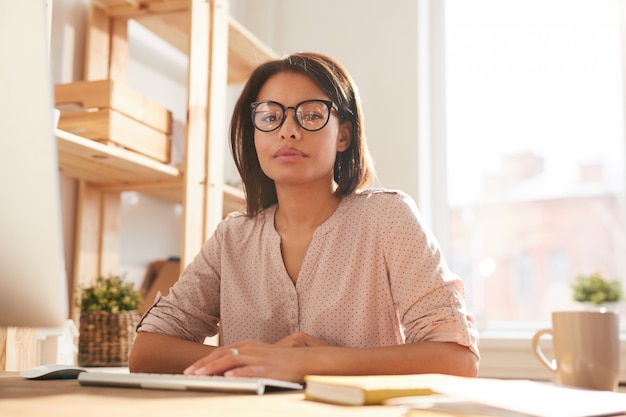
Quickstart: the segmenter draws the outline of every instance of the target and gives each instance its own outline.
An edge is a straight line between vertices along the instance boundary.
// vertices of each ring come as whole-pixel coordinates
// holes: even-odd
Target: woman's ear
[[[350,146],[352,138],[352,122],[348,121],[344,121],[339,127],[339,139],[337,145],[337,151],[342,152],[346,150]]]

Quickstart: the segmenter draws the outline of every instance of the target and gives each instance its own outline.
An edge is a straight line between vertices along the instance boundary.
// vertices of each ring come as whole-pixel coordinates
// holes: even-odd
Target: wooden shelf
[[[123,148],[107,145],[62,130],[56,129],[58,148],[60,172],[70,177],[84,180],[104,191],[137,191],[167,201],[175,203],[182,203],[183,172],[173,166],[160,163],[152,159],[132,151]],[[245,209],[245,204],[243,191],[236,187],[224,184],[224,215],[233,211],[241,211]]]
[[[107,145],[64,131],[56,129],[56,134],[58,141],[59,161],[61,172],[71,177],[83,179],[101,187],[118,187],[130,189],[142,188],[146,183],[155,183],[166,187],[182,185],[182,174],[178,169],[172,166],[160,163],[148,157],[124,148]]]

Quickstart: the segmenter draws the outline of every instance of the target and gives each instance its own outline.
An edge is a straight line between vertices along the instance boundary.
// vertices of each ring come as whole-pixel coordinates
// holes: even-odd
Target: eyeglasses
[[[308,131],[318,131],[325,127],[329,120],[331,109],[338,111],[337,107],[332,101],[324,100],[306,100],[294,106],[287,107],[275,101],[266,100],[251,103],[252,117],[252,121],[255,128],[263,132],[271,132],[281,127],[286,118],[286,112],[289,108],[294,110],[294,117],[300,127]]]

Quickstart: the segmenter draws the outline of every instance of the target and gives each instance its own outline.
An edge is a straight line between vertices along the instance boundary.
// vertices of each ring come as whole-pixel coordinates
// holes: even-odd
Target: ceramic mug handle
[[[557,369],[556,360],[549,361],[541,349],[539,345],[540,338],[545,335],[550,335],[552,338],[552,329],[543,329],[536,332],[532,339],[533,352],[535,356],[543,366],[547,368],[551,373],[556,373]]]

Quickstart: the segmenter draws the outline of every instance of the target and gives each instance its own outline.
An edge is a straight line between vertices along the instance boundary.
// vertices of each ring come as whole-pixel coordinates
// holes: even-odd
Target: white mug
[[[533,336],[532,342],[533,352],[542,365],[551,373],[553,378],[558,384],[590,389],[616,391],[619,380],[619,317],[615,312],[607,311],[561,311],[552,313],[552,328],[540,330]],[[552,340],[554,359],[549,361],[539,345],[540,338],[546,335],[551,336]]]

